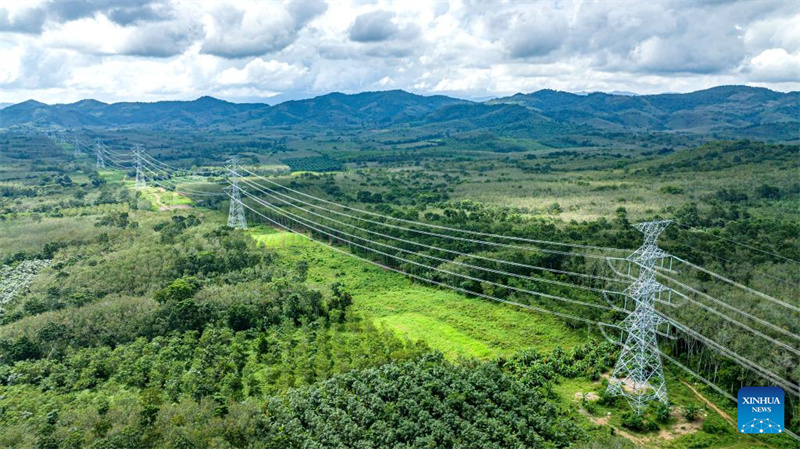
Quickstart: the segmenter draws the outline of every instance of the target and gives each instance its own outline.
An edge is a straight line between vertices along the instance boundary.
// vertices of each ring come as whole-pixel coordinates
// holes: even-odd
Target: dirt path
[[[725,412],[719,408],[714,404],[702,395],[701,393],[688,383],[682,380],[681,379],[681,383],[687,387],[700,399],[708,406],[718,413],[721,416],[736,428],[736,424],[732,418]]]

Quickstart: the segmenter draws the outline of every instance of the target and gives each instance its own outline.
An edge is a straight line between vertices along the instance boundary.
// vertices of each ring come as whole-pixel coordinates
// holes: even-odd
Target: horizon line
[[[439,97],[445,97],[475,103],[483,103],[494,100],[512,97],[518,95],[531,95],[539,92],[550,91],[581,96],[600,94],[623,97],[649,97],[663,95],[684,95],[726,87],[740,87],[754,89],[762,89],[777,93],[786,94],[796,93],[800,91],[791,90],[785,92],[760,86],[751,86],[744,84],[722,84],[711,87],[683,92],[666,92],[647,94],[640,94],[635,92],[615,90],[609,91],[596,90],[592,91],[571,91],[548,88],[544,88],[529,92],[518,92],[502,96],[491,96],[467,98],[453,94],[439,93],[419,93],[403,89],[369,90],[349,93],[338,91],[334,91],[284,100],[273,103],[265,101],[235,101],[223,99],[210,94],[203,94],[192,99],[167,99],[147,101],[137,100],[127,100],[112,102],[106,102],[89,97],[68,103],[49,103],[31,98],[18,102],[6,102],[0,103],[6,105],[1,109],[29,102],[36,102],[47,106],[72,105],[87,101],[93,101],[107,105],[130,103],[154,104],[158,103],[179,102],[188,103],[207,98],[232,104],[247,105],[261,105],[274,106],[288,102],[309,100],[337,94],[351,96],[373,93],[400,92],[428,98]],[[267,98],[273,98],[281,95],[276,96]]]

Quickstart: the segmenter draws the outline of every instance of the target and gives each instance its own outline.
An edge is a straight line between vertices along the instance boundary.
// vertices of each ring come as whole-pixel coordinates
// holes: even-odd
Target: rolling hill
[[[546,90],[500,98],[481,103],[442,96],[422,96],[399,90],[351,94],[333,93],[303,100],[289,101],[272,106],[260,103],[233,103],[206,96],[193,101],[127,102],[108,104],[91,99],[69,104],[48,105],[32,100],[0,109],[0,127],[25,126],[193,128],[222,128],[244,130],[281,126],[307,126],[337,129],[403,127],[437,127],[457,131],[491,128],[511,134],[540,135],[596,131],[619,132],[683,132],[783,140],[800,140],[800,92],[781,93],[762,88],[739,86],[722,86],[685,94],[637,95],[596,93],[580,94]]]
[[[635,96],[594,93],[582,95],[550,90],[543,90],[528,94],[519,94],[489,101],[490,104],[515,104],[530,108],[557,121],[588,125],[605,130],[680,131],[698,132],[729,131],[757,126],[794,123],[797,128],[800,123],[800,92],[781,93],[762,88],[739,86],[722,86],[685,94],[668,94]]]

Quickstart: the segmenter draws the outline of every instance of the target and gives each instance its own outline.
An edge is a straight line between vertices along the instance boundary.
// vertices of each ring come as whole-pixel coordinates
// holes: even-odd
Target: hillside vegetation
[[[479,103],[442,96],[421,96],[402,91],[368,92],[350,95],[335,93],[304,100],[289,101],[272,106],[264,104],[236,104],[209,97],[184,102],[128,103],[108,104],[89,99],[70,104],[48,105],[32,100],[0,109],[0,126],[53,125],[71,128],[86,127],[143,127],[163,129],[209,128],[219,130],[257,131],[266,127],[300,130],[306,132],[333,130],[346,131],[360,128],[379,129],[387,127],[456,132],[487,129],[509,136],[545,138],[563,135],[587,136],[610,132],[673,131],[724,136],[758,137],[784,140],[799,139],[797,110],[800,106],[798,92],[783,93],[744,86],[723,86],[691,93],[632,96],[597,93],[583,95],[547,90],[501,98]]]
[[[59,121],[90,116],[105,123],[85,130],[82,139],[99,138],[119,155],[141,142],[150,156],[170,166],[144,189],[134,189],[130,167],[97,169],[92,155],[74,155],[73,145],[19,128],[0,133],[0,448],[306,448],[310,447],[607,448],[795,448],[787,436],[748,436],[735,432],[736,406],[674,365],[665,362],[670,407],[655,404],[639,418],[623,399],[607,395],[607,379],[617,358],[616,334],[544,310],[618,324],[622,313],[557,300],[559,296],[594,305],[608,305],[602,293],[612,269],[590,246],[614,247],[623,258],[642,244],[633,222],[666,218],[675,220],[658,243],[664,250],[799,307],[797,283],[800,276],[798,147],[795,143],[715,139],[708,133],[644,132],[627,123],[621,134],[586,122],[557,118],[542,104],[480,104],[394,92],[325,98],[270,107],[232,104],[205,98],[203,104],[173,103],[159,117],[156,104],[124,105],[136,127],[106,128],[119,106],[98,104],[62,105]],[[306,225],[292,225],[247,196],[244,203],[279,223],[247,211],[248,230],[226,228],[225,158],[239,154],[244,189],[268,179],[320,199],[369,212],[370,222],[336,214],[339,228],[381,246],[382,256]],[[764,351],[754,335],[689,301],[661,311],[792,381],[800,381],[800,368],[789,350]],[[765,380],[686,335],[665,327],[661,349],[734,395],[742,384],[765,385]],[[676,276],[698,290],[765,319],[787,332],[800,333],[795,314],[683,265]],[[501,246],[384,226],[394,220],[422,221],[438,227],[587,246],[583,250],[544,251],[553,245]],[[787,426],[798,429],[800,414],[796,398],[787,394]],[[678,111],[668,98],[642,98],[641,108]],[[310,118],[304,125],[270,125],[265,109],[292,120]],[[730,88],[687,102],[689,109],[703,107]],[[31,104],[31,124],[58,109]],[[279,203],[279,211],[313,217],[297,203]],[[745,319],[772,338],[785,335]],[[241,129],[224,121],[245,117]],[[252,134],[247,126],[264,125]]]

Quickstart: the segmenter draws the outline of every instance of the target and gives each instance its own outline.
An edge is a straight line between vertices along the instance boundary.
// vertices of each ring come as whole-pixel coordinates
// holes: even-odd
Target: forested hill
[[[672,131],[791,140],[800,139],[800,92],[781,93],[761,88],[741,86],[723,86],[691,93],[634,96],[599,93],[584,95],[545,90],[477,103],[444,96],[421,96],[399,90],[353,94],[333,93],[305,100],[289,101],[272,106],[261,103],[233,103],[204,96],[193,101],[169,101],[149,103],[128,102],[108,104],[93,100],[83,100],[75,103],[50,105],[31,100],[0,109],[0,127],[26,126],[99,127],[198,128],[247,130],[288,126],[346,130],[392,126],[411,127],[434,125],[460,131],[484,128],[488,125],[502,129],[534,129],[537,134],[565,133],[582,134],[600,131]]]
[[[3,127],[27,124],[57,125],[67,127],[104,126],[108,127],[131,126],[160,127],[244,127],[279,126],[303,124],[338,128],[359,127],[409,121],[445,106],[469,102],[443,96],[422,96],[400,91],[379,92],[368,92],[352,95],[334,93],[299,101],[289,101],[272,106],[262,103],[233,103],[206,96],[193,101],[167,101],[150,103],[130,102],[108,104],[93,100],[83,100],[76,103],[49,105],[31,100],[3,109],[0,118]]]
[[[550,90],[543,90],[528,94],[521,94],[489,101],[488,104],[517,104],[533,109],[555,120],[571,123],[590,125],[601,129],[624,130],[674,130],[703,132],[781,124],[785,125],[792,124],[796,129],[800,118],[800,92],[779,93],[768,89],[742,86],[721,86],[685,94],[635,95],[614,95],[598,92],[582,95]]]

